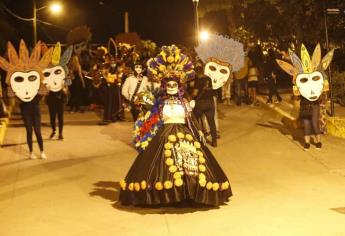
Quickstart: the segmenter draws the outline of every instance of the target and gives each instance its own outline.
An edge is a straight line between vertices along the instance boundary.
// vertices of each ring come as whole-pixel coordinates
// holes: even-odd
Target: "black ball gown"
[[[210,151],[204,144],[198,141],[199,135],[197,130],[192,126],[189,118],[191,111],[186,102],[182,102],[176,98],[165,100],[161,110],[161,118],[165,124],[158,131],[144,151],[138,155],[130,169],[125,179],[120,182],[121,188],[119,200],[123,205],[133,205],[150,206],[191,201],[198,204],[216,206],[228,201],[232,193],[229,182],[227,177]]]

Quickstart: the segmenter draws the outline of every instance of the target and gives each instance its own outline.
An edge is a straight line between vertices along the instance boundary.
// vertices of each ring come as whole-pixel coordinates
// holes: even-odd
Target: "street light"
[[[202,31],[201,33],[200,31],[199,38],[201,41],[207,41],[209,38],[209,33],[206,31]]]
[[[323,0],[323,4],[324,22],[325,29],[326,45],[327,51],[329,51],[329,44],[328,27],[327,18],[327,14],[334,15],[336,15],[340,13],[340,9],[335,8],[330,9],[332,8],[327,9],[325,0]],[[329,66],[328,69],[328,78],[329,82],[330,102],[331,108],[330,115],[333,116],[335,115],[334,107],[333,90],[332,83],[331,70],[331,66]]]
[[[192,0],[195,8],[195,15],[194,13],[195,19],[195,36],[196,42],[195,42],[197,46],[199,43],[199,24],[198,9],[199,0]]]
[[[32,17],[33,24],[34,42],[35,45],[37,41],[37,13],[42,10],[48,7],[48,5],[38,8],[36,6],[36,2],[37,1],[33,0],[33,19]],[[49,5],[49,7],[50,11],[54,14],[58,14],[61,13],[62,9],[62,5],[59,3],[56,2]]]
[[[59,3],[52,3],[50,6],[50,10],[53,14],[57,14],[61,13],[62,9],[62,5]]]

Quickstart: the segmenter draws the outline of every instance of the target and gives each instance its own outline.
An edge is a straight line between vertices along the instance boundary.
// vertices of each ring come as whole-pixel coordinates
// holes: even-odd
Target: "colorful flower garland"
[[[139,117],[135,123],[134,126],[134,138],[133,143],[136,149],[140,152],[144,151],[147,147],[148,146],[150,141],[151,141],[163,124],[163,122],[160,117],[160,109],[159,109],[161,102],[158,98],[155,102],[154,106],[152,107],[151,111],[146,112],[146,114]]]

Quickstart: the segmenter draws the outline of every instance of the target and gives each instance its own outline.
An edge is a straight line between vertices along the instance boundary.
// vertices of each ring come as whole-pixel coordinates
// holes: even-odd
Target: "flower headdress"
[[[41,43],[39,42],[37,43],[32,51],[31,56],[23,39],[22,41],[21,39],[19,49],[19,55],[14,47],[11,42],[8,42],[8,61],[4,58],[0,56],[0,66],[3,70],[7,71],[6,83],[10,85],[10,79],[13,73],[20,71],[21,72],[37,71],[40,75],[40,79],[42,80],[45,78],[42,74],[42,70],[48,66],[51,61],[53,48],[48,49],[41,58]]]
[[[160,81],[166,78],[173,78],[177,80],[181,83],[183,83],[189,80],[194,78],[195,74],[193,64],[189,57],[182,53],[178,47],[174,45],[169,46],[163,46],[160,53],[154,58],[149,59],[147,63],[148,67],[148,76],[152,79],[156,81]]]
[[[296,83],[296,79],[299,74],[310,74],[318,71],[322,73],[328,68],[333,58],[334,52],[334,48],[330,51],[321,59],[321,49],[320,44],[317,45],[311,58],[306,47],[302,43],[301,50],[301,60],[293,51],[289,50],[289,54],[290,58],[292,64],[281,60],[276,60],[279,66],[287,73],[293,76],[294,92],[297,96],[298,94],[297,89],[295,85]],[[329,81],[325,80],[324,87],[324,92],[329,90],[328,82]]]
[[[239,71],[243,67],[244,63],[244,55],[243,44],[235,40],[222,35],[210,34],[208,40],[202,41],[199,46],[196,47],[195,50],[199,58],[205,63],[212,61],[231,67],[233,72]]]

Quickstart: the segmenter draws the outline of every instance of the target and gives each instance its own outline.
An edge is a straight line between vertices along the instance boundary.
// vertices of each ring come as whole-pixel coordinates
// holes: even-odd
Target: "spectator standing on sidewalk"
[[[268,98],[266,103],[271,104],[273,101],[273,96],[275,95],[277,100],[274,102],[278,103],[282,101],[282,99],[277,89],[277,79],[278,71],[277,73],[278,66],[276,62],[276,57],[273,49],[269,49],[267,59],[264,65],[264,78],[267,83],[269,91],[269,93]]]
[[[238,71],[234,73],[234,80],[235,92],[236,96],[235,97],[236,101],[236,105],[240,106],[242,102],[248,102],[248,74],[249,70],[250,60],[246,55],[244,59],[244,64],[242,68]],[[242,89],[244,93],[244,96],[242,96]]]
[[[249,69],[248,80],[248,91],[250,100],[253,106],[258,105],[256,97],[257,87],[258,85],[259,71],[257,67],[253,62],[253,60],[250,60],[251,62]]]

